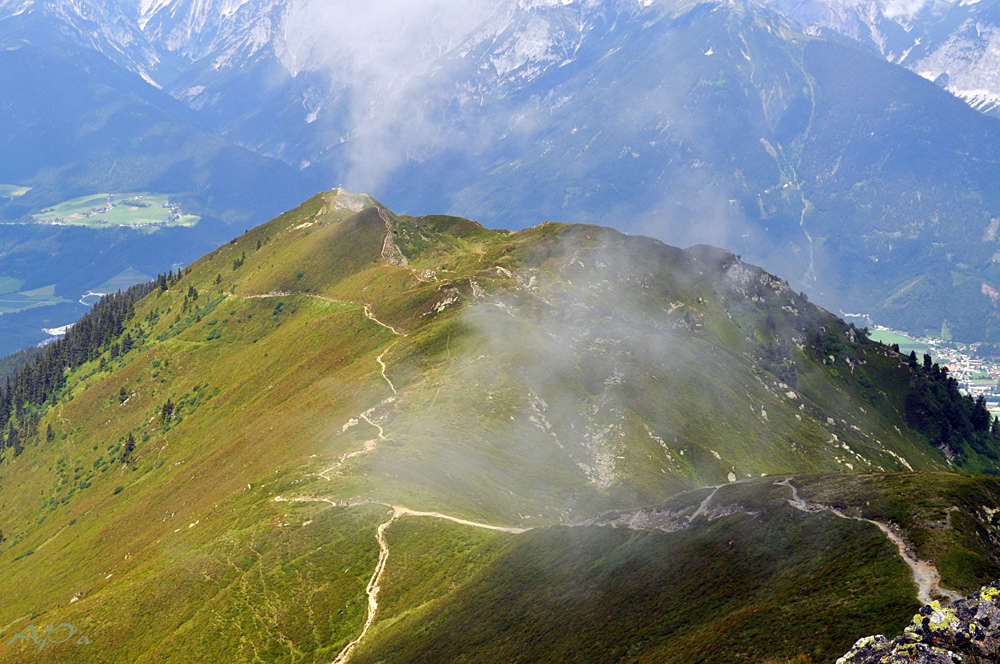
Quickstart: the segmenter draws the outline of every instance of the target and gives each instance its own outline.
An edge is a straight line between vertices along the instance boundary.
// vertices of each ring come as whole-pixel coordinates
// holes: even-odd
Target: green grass
[[[18,185],[0,184],[0,198],[15,198],[23,196],[32,188],[30,187],[18,186]]]
[[[369,640],[359,650],[354,661],[665,662],[832,662],[862,635],[898,632],[908,623],[917,605],[910,574],[894,547],[875,526],[824,512],[805,514],[786,504],[792,491],[766,478],[720,488],[712,499],[713,519],[696,519],[688,528],[673,532],[609,527],[552,527],[517,536],[467,534],[452,524],[404,518],[387,531],[392,552],[383,582],[384,601]],[[993,538],[1000,532],[1000,518],[987,507],[1000,501],[1000,479],[948,473],[850,475],[846,474],[794,477],[801,494],[858,515],[896,524],[921,558],[938,564],[947,586],[969,592],[1000,574]],[[679,495],[651,512],[678,521],[708,494],[702,491]]]
[[[65,650],[66,661],[225,661],[231,658],[330,662],[363,622],[366,585],[378,555],[374,528],[388,517],[383,506],[331,507],[327,502],[278,502],[277,496],[374,500],[504,525],[546,526],[667,500],[681,490],[765,473],[903,468],[943,469],[948,463],[898,416],[910,376],[904,358],[880,345],[848,342],[846,328],[775,283],[745,294],[727,279],[727,255],[681,250],[595,228],[548,224],[514,234],[447,217],[393,219],[396,242],[420,274],[382,258],[387,225],[375,209],[355,214],[325,193],[198,260],[179,282],[138,302],[126,329],[136,345],[113,359],[107,347],[66,375],[66,384],[42,416],[39,432],[51,424],[54,437],[0,462],[0,559],[13,589],[0,606],[0,640],[38,615],[71,622],[101,646],[93,652]],[[385,582],[384,645],[407,625],[445,625],[436,606],[472,606],[456,592],[491,598],[490,574],[506,580],[528,562],[530,604],[592,627],[601,612],[575,602],[566,580],[584,575],[584,595],[604,606],[624,608],[606,591],[617,584],[632,594],[662,586],[681,598],[700,577],[713,606],[736,625],[728,645],[741,648],[776,623],[760,622],[753,610],[793,620],[795,588],[817,595],[816,608],[848,589],[849,603],[819,611],[819,621],[842,620],[836,640],[863,626],[843,616],[868,605],[860,589],[882,584],[892,596],[897,571],[875,536],[862,526],[773,510],[757,522],[739,515],[676,535],[557,528],[515,537],[410,517],[401,517],[386,533],[393,550]],[[686,609],[658,595],[648,602],[671,619],[657,626],[614,618],[609,636],[642,652],[661,654],[663,625],[681,627]],[[830,357],[787,343],[794,385],[782,384],[765,355],[798,325],[809,340],[819,324],[826,330]],[[712,615],[699,608],[684,628],[686,654],[719,630]],[[764,513],[788,491],[729,487],[735,502]],[[783,551],[796,539],[816,543],[792,552],[793,570],[781,579],[764,543]],[[689,572],[708,555],[707,572],[678,580],[662,561],[678,558]],[[538,641],[568,656],[580,656],[568,639],[551,630]],[[0,661],[42,661],[40,655],[0,648]],[[794,639],[768,656],[810,654]],[[127,463],[120,462],[120,445],[130,434],[137,443]],[[722,579],[752,581],[727,598]],[[551,579],[531,561],[536,554],[555,566]],[[892,614],[895,599],[876,593],[871,600]],[[629,621],[648,640],[644,646],[626,633]],[[740,552],[718,547],[728,540],[748,543]],[[832,636],[821,644],[826,655],[841,646]],[[511,648],[531,630],[497,643]],[[167,421],[161,415],[168,399],[175,408]],[[772,283],[755,271],[749,284]],[[516,615],[514,602],[496,615]],[[669,504],[690,507],[691,495]]]
[[[13,277],[0,276],[0,295],[6,295],[18,291],[24,284],[23,280],[17,279]]]
[[[919,356],[923,353],[929,352],[929,346],[925,343],[914,340],[906,336],[886,330],[876,330],[869,333],[871,339],[887,345],[898,344],[901,352],[908,354],[911,351],[915,351]]]
[[[71,199],[33,215],[36,221],[42,223],[58,223],[96,228],[115,226],[124,226],[154,228],[164,226],[194,226],[201,218],[193,215],[175,215],[175,210],[164,208],[169,204],[170,194],[140,193],[97,194]],[[105,211],[109,204],[109,199],[111,207],[110,211]]]
[[[60,571],[74,580],[63,592],[83,594],[83,600],[68,606],[67,601],[5,620],[0,662],[49,662],[54,656],[65,662],[116,661],[126,653],[129,661],[195,662],[252,661],[255,653],[273,660],[298,654],[295,662],[329,662],[360,629],[368,603],[363,591],[379,553],[371,535],[381,515],[377,509],[326,510],[282,527],[268,527],[247,512],[256,501],[245,498],[224,503],[225,509],[191,528],[168,517],[155,519],[164,528],[159,543],[131,548],[110,563],[116,571],[102,573],[99,580],[88,581],[71,567]],[[40,650],[28,641],[6,646],[9,637],[33,624],[38,628],[69,623],[92,642],[84,646],[72,642]],[[86,516],[54,545],[73,547],[79,537],[90,539],[80,526],[94,528],[93,515],[88,526]],[[40,549],[11,564],[24,565],[48,553]],[[271,511],[272,523],[284,523],[281,510]],[[94,564],[86,553],[80,554],[76,564]],[[219,529],[218,537],[205,531]],[[253,508],[268,511],[264,503]]]
[[[770,658],[809,656],[815,661],[831,661],[847,650],[859,635],[902,629],[917,607],[908,570],[886,538],[873,526],[824,514],[803,514],[783,503],[787,488],[771,486],[769,479],[730,497],[719,491],[720,505],[733,504],[754,514],[737,513],[714,521],[701,520],[686,529],[671,533],[602,527],[549,528],[472,547],[446,532],[452,527],[420,522],[410,525],[412,541],[433,541],[429,548],[461,570],[471,560],[479,560],[478,569],[439,582],[420,605],[388,603],[369,640],[357,651],[354,662],[400,661],[609,662],[760,662]],[[404,554],[390,559],[386,575],[386,593],[413,577],[427,579],[422,560],[405,555],[412,543],[397,545]]]
[[[26,291],[13,292],[24,285],[22,281],[8,277],[0,277],[0,314],[14,313],[33,308],[69,302],[67,298],[55,295],[55,284]]]
[[[978,589],[989,579],[1000,577],[1000,555],[993,542],[1000,529],[1000,519],[992,510],[1000,501],[1000,479],[989,476],[935,472],[915,474],[911,473],[802,477],[797,480],[801,495],[806,499],[839,506],[850,514],[899,525],[919,558],[935,562],[941,573],[943,585],[967,593]]]

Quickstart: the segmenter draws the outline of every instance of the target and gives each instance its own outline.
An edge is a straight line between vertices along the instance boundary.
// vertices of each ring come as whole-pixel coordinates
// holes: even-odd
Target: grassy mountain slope
[[[884,570],[864,583],[896,583],[874,599],[882,621],[910,610],[896,559],[885,560],[870,528],[852,529],[827,517],[768,511],[763,532],[738,514],[676,539],[560,528],[517,536],[443,526],[438,553],[421,558],[427,515],[406,515],[398,506],[469,520],[453,525],[544,527],[668,500],[679,491],[772,473],[917,470],[996,467],[988,454],[957,444],[953,462],[906,422],[906,392],[915,375],[904,358],[803,300],[780,280],[716,248],[682,250],[597,227],[545,224],[513,234],[454,217],[396,217],[370,198],[337,191],[321,195],[210,253],[139,302],[121,335],[65,374],[66,384],[45,405],[29,403],[15,414],[24,450],[5,449],[0,470],[0,559],[12,589],[0,607],[0,643],[31,625],[71,623],[91,644],[59,644],[62,661],[329,660],[361,631],[368,603],[364,588],[380,556],[374,530],[397,507],[389,545],[411,551],[397,558],[414,569],[414,589],[388,595],[394,621],[423,614],[422,589],[435,585],[442,602],[461,601],[440,592],[490,578],[487,570],[556,540],[552,556],[591,550],[623,561],[669,551],[697,562],[719,537],[743,537],[752,551],[736,560],[750,576],[777,527],[775,546],[792,547],[796,537],[864,543],[861,559],[840,548],[817,562],[803,551],[794,568],[823,588],[823,570],[853,569],[875,556]],[[43,661],[49,654],[21,641],[0,649],[0,661]],[[766,506],[789,491],[764,479],[754,503]],[[786,598],[798,582],[790,579],[760,593]],[[954,583],[991,570],[996,562],[969,544],[984,566]],[[853,633],[869,633],[886,623],[849,623]],[[691,509],[705,491],[678,499]],[[593,541],[590,549],[572,544],[578,535]],[[23,429],[38,414],[37,434]]]
[[[457,568],[470,559],[482,560],[476,569],[443,589],[439,583],[413,589],[412,578],[426,578],[411,548],[439,559],[438,546],[423,543],[449,540],[439,533],[457,526],[401,521],[389,537],[393,553],[385,578],[380,618],[354,662],[452,661],[751,662],[800,657],[805,661],[831,661],[854,642],[863,624],[890,631],[908,623],[916,608],[909,572],[886,537],[873,525],[836,517],[828,512],[805,514],[787,505],[789,490],[769,478],[721,488],[714,496],[711,509],[686,527],[681,520],[707,493],[683,494],[655,509],[661,523],[628,527],[554,527],[484,543],[477,548],[454,547]],[[914,540],[930,521],[932,537],[942,543],[934,559],[945,569],[964,569],[961,589],[1000,574],[995,542],[1000,531],[980,503],[995,504],[1000,495],[999,481],[956,474],[920,474],[862,476],[828,475],[792,479],[807,493],[861,506],[870,516],[901,515],[902,531]],[[948,556],[966,555],[959,567],[948,568]],[[944,515],[952,514],[956,520],[945,526]]]

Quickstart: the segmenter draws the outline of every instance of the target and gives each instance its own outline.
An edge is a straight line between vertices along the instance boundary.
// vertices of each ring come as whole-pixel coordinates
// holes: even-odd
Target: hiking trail
[[[860,517],[851,517],[830,506],[808,502],[799,497],[797,488],[791,482],[792,478],[776,481],[774,485],[789,486],[793,497],[787,501],[793,507],[801,511],[810,512],[828,511],[841,518],[845,519],[868,522],[876,526],[897,548],[900,556],[911,570],[914,582],[918,588],[917,599],[922,604],[929,604],[938,596],[953,601],[963,598],[962,594],[940,587],[940,574],[932,562],[920,560],[911,552],[904,540],[884,523]]]

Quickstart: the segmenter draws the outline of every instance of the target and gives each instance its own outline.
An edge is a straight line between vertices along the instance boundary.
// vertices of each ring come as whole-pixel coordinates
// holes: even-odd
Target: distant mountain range
[[[889,61],[903,66],[936,83],[978,110],[996,116],[1000,115],[1000,7],[994,2],[975,0],[793,0],[771,0],[770,4],[805,26],[808,32],[819,34],[831,31],[847,36],[875,50]]]
[[[10,117],[9,153],[24,156],[5,165],[9,183],[35,187],[2,210],[10,218],[75,193],[126,183],[177,195],[191,212],[246,227],[311,192],[335,184],[372,191],[400,210],[460,212],[488,224],[520,227],[544,219],[605,223],[682,245],[706,243],[729,248],[781,275],[830,309],[865,314],[898,328],[971,340],[1000,341],[1000,191],[998,120],[973,111],[941,88],[836,32],[808,27],[756,3],[635,2],[536,2],[403,4],[387,13],[310,1],[133,2],[90,0],[72,4],[26,0],[0,3],[0,33],[9,59],[49,61],[43,70],[30,64],[9,88],[21,110]],[[117,92],[106,94],[75,86],[73,109],[58,103],[57,91],[92,74]],[[941,25],[970,12],[984,21],[989,13],[969,5],[951,7]],[[48,125],[94,127],[91,134],[36,129]],[[118,91],[138,110],[114,116]],[[48,96],[27,94],[24,84],[52,91]]]

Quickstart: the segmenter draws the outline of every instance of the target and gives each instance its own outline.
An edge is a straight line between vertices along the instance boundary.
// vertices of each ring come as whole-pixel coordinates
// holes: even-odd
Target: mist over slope
[[[382,627],[370,611],[383,572],[412,586],[409,596],[385,599],[400,608],[467,600],[441,593],[460,586],[477,598],[493,564],[529,556],[538,542],[564,539],[558,524],[577,524],[606,512],[670,504],[683,535],[642,537],[618,554],[622,536],[598,520],[551,551],[572,566],[609,551],[630,571],[632,556],[682,555],[698,570],[708,541],[745,541],[764,555],[790,517],[792,531],[836,546],[823,561],[798,560],[795,574],[825,587],[822,575],[877,559],[885,563],[841,604],[845,616],[865,601],[880,608],[878,621],[844,624],[865,634],[911,607],[905,565],[882,554],[893,549],[871,526],[824,514],[802,521],[790,487],[773,483],[806,472],[838,473],[998,468],[998,441],[979,427],[975,405],[951,394],[941,370],[914,363],[796,295],[785,282],[723,250],[702,246],[684,250],[602,227],[546,223],[518,232],[490,230],[464,218],[396,216],[370,197],[337,191],[316,196],[295,210],[235,238],[182,271],[103,305],[13,381],[0,397],[0,416],[6,419],[0,468],[0,554],[12,588],[0,610],[5,641],[40,619],[73,625],[91,644],[62,644],[64,661],[202,661],[267,657],[329,662],[341,652],[362,658]],[[948,554],[980,562],[948,587],[991,573],[991,521],[967,506],[938,548],[919,552],[945,569]],[[920,489],[920,509],[960,496],[995,510],[994,484],[961,484],[958,474]],[[792,589],[754,554],[734,558],[768,603]],[[51,654],[22,641],[0,651],[0,661],[42,661]],[[943,407],[959,418],[947,437],[913,415]],[[433,558],[421,557],[427,537],[413,525],[441,524]],[[823,502],[841,506],[860,491],[834,487]],[[891,490],[879,487],[866,499],[873,510]],[[773,652],[805,652],[798,636]],[[823,652],[847,649],[838,636],[823,644]],[[872,598],[861,591],[884,582],[891,589]],[[866,517],[908,523],[890,510]],[[740,644],[750,637],[738,630],[725,633]],[[708,484],[723,488],[676,495]],[[861,541],[868,554],[848,554]],[[650,588],[639,574],[627,582]],[[573,619],[581,636],[592,631]]]

